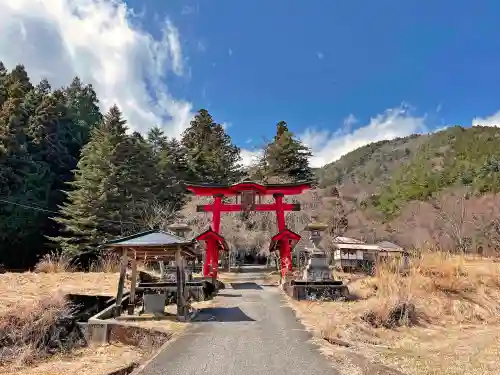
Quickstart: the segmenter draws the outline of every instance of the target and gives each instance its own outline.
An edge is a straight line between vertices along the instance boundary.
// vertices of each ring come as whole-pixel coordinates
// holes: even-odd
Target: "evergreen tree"
[[[181,143],[186,152],[186,160],[191,174],[196,182],[232,183],[240,179],[242,175],[239,162],[241,161],[240,150],[237,146],[233,145],[230,137],[225,131],[222,125],[215,123],[207,110],[201,109],[195,116],[191,122],[189,128],[185,130],[182,136]]]
[[[166,141],[160,150],[157,157],[158,179],[158,202],[169,207],[173,210],[178,210],[184,205],[186,196],[185,188],[183,182],[196,180],[191,174],[187,163],[185,150],[180,142],[177,139],[173,138]]]
[[[151,147],[138,132],[134,132],[131,136],[126,138],[123,142],[118,145],[115,153],[113,162],[117,172],[117,177],[116,182],[119,193],[117,203],[124,202],[122,213],[129,221],[141,221],[147,213],[149,208],[149,204],[154,200],[154,186],[157,182],[156,177],[156,166]]]
[[[7,71],[2,61],[0,61],[0,109],[4,103],[7,99],[7,85],[6,81]]]
[[[268,180],[270,178],[281,178],[285,180],[299,181],[304,180],[309,180],[313,178],[313,174],[309,165],[309,159],[312,155],[310,149],[304,145],[301,141],[294,138],[294,134],[288,129],[286,122],[280,121],[277,125],[276,134],[273,141],[266,146],[262,157],[260,161],[261,178]]]
[[[28,150],[27,133],[27,123],[29,115],[24,106],[25,97],[32,88],[29,78],[22,66],[18,66],[12,71],[2,76],[1,83],[6,94],[5,100],[0,109],[0,197],[5,201],[0,204],[0,261],[15,266],[23,263],[31,257],[29,243],[34,240],[42,212],[29,212],[24,206],[43,202],[45,186],[41,182],[44,171],[39,169],[37,164],[33,162]]]
[[[125,166],[128,149],[132,144],[126,134],[126,121],[122,119],[122,114],[117,107],[113,106],[105,116],[101,124],[92,130],[90,142],[82,149],[82,156],[78,163],[73,183],[71,181],[72,190],[68,192],[68,201],[61,208],[61,216],[55,219],[65,227],[62,235],[54,239],[60,246],[64,252],[73,254],[94,248],[108,238],[118,236],[131,231],[135,225],[130,220],[130,209],[127,205],[127,197],[135,196],[126,182],[137,183],[136,176]]]
[[[97,126],[101,122],[103,118],[98,106],[99,102],[95,91],[91,85],[84,85],[78,77],[75,77],[70,85],[62,90],[57,90],[55,95],[60,96],[65,98],[66,104],[68,111],[67,115],[69,123],[67,127],[68,131],[68,137],[67,142],[70,152],[74,157],[79,158],[81,149],[89,140],[92,129]]]
[[[153,154],[156,155],[164,148],[165,148],[167,140],[168,140],[164,133],[160,128],[156,126],[150,129],[147,136],[147,139],[151,147]]]
[[[65,182],[71,179],[71,171],[74,167],[76,162],[65,143],[66,136],[64,103],[58,102],[58,97],[50,94],[45,96],[35,111],[34,115],[30,118],[28,130],[30,156],[37,165],[41,178],[38,183],[42,189],[40,199],[44,206],[53,211],[57,210],[59,205],[63,203],[65,197],[62,191],[65,187]],[[43,253],[50,250],[43,235],[50,236],[57,235],[58,227],[48,214],[44,214],[40,219],[39,228],[39,240],[37,241],[40,246],[46,245],[45,251],[41,247],[36,253]]]

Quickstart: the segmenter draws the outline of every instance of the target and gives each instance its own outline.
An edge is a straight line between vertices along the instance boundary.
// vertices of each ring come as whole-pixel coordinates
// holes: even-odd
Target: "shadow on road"
[[[263,289],[261,286],[254,282],[241,282],[237,283],[231,283],[232,288],[235,290],[261,290]]]
[[[217,296],[226,297],[242,297],[242,295],[240,294],[223,293],[222,293],[218,293]]]
[[[239,269],[238,273],[243,274],[262,273],[268,273],[272,271],[274,269],[269,268],[264,265],[244,265],[239,268]]]
[[[238,307],[220,307],[216,308],[207,308],[201,309],[197,317],[193,322],[194,323],[215,321],[216,322],[250,322],[255,320],[247,315]]]

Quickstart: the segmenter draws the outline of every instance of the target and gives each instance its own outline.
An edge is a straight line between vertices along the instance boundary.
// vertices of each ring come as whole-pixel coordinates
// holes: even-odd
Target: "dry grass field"
[[[380,267],[374,277],[343,274],[336,275],[346,281],[354,300],[346,302],[328,302],[290,301],[305,325],[330,344],[324,345],[324,349],[346,374],[382,374],[457,375],[461,374],[492,375],[499,373],[500,343],[500,264],[491,259],[475,259],[438,252],[426,252],[419,258],[413,259],[407,276],[399,274],[389,265]]]
[[[48,256],[39,264],[34,272],[0,274],[0,374],[19,375],[65,375],[69,374],[90,375],[104,375],[134,363],[139,363],[155,349],[146,345],[140,348],[119,344],[112,344],[100,346],[84,347],[79,339],[66,332],[60,327],[60,323],[73,309],[65,298],[66,294],[98,295],[113,297],[116,293],[119,277],[116,262],[106,260],[93,269],[93,272],[72,272],[65,259]],[[164,331],[180,331],[186,325],[175,322],[164,322],[160,328],[157,321],[137,325],[147,328],[158,328]]]

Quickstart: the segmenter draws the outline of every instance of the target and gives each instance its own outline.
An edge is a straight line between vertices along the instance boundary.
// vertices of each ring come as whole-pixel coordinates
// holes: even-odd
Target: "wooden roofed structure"
[[[201,253],[197,247],[195,239],[189,240],[167,232],[158,230],[152,230],[109,241],[100,246],[106,248],[113,252],[119,252],[121,255],[121,263],[115,310],[115,317],[120,316],[122,303],[127,266],[130,259],[131,265],[131,286],[128,310],[129,315],[133,314],[135,304],[137,277],[137,261],[153,260],[160,261],[168,261],[175,260],[178,278],[177,283],[177,308],[178,316],[186,315],[184,298],[184,259],[196,259],[201,257]]]
[[[108,248],[112,251],[116,251],[123,252],[125,249],[129,258],[139,260],[174,260],[177,250],[181,250],[181,255],[187,258],[192,259],[199,257],[201,254],[198,250],[196,244],[195,239],[188,240],[179,236],[163,231],[155,230],[151,230],[106,242],[102,246]]]

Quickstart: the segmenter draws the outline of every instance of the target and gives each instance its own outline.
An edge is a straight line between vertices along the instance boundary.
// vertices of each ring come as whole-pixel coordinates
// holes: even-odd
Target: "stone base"
[[[292,280],[283,285],[284,291],[291,297],[296,300],[337,300],[347,298],[349,293],[347,286],[343,285],[341,281],[309,281],[311,282]]]

